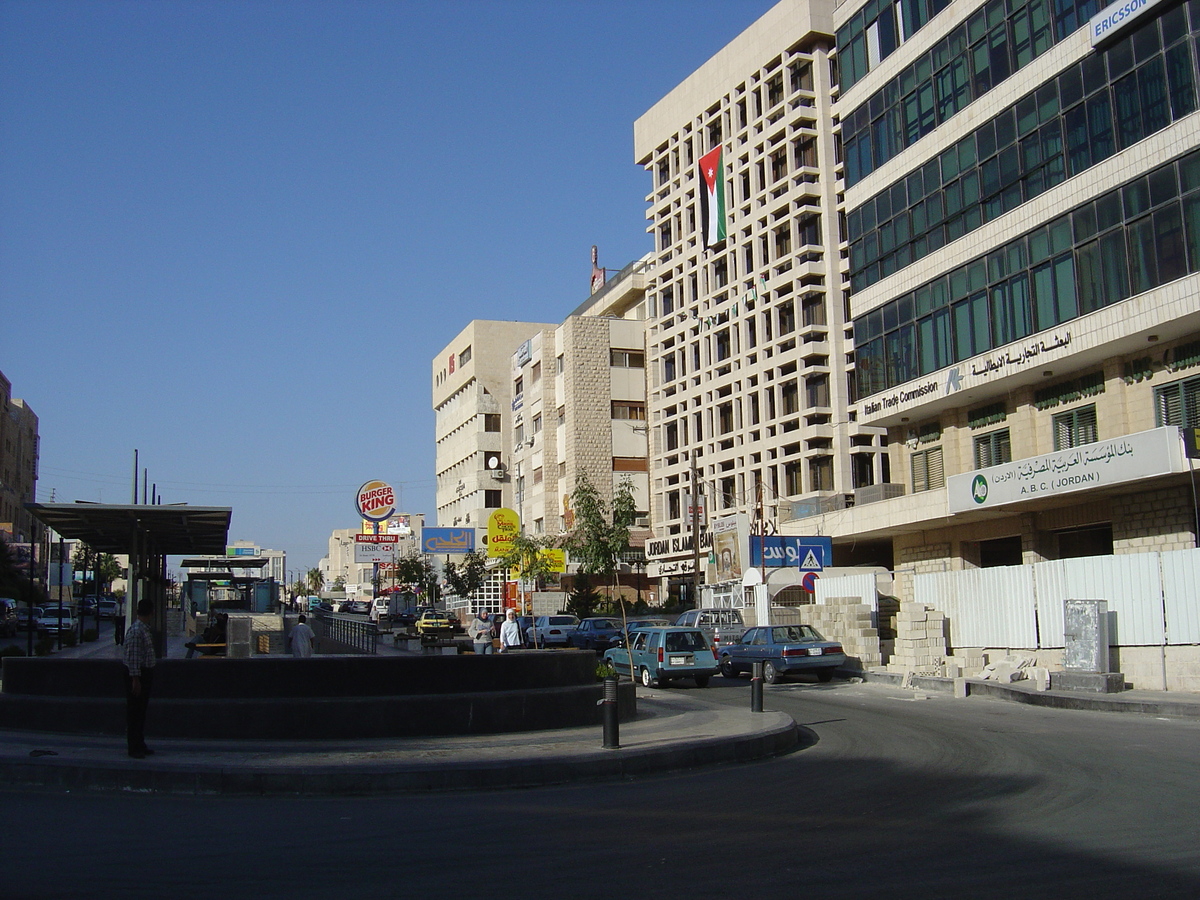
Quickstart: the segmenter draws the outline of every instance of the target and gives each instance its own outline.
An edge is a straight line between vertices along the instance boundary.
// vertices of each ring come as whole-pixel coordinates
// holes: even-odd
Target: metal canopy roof
[[[159,555],[224,554],[232,512],[230,507],[195,507],[184,504],[166,505],[118,505],[76,502],[72,503],[30,503],[25,506],[38,519],[66,538],[82,540],[94,549],[105,553],[128,554],[134,546],[135,535],[144,534],[148,552]]]
[[[210,556],[197,558],[186,558],[180,561],[180,567],[185,568],[196,568],[201,569],[217,567],[222,567],[226,569],[258,569],[266,567],[270,561],[267,557]],[[204,573],[194,573],[198,575]]]

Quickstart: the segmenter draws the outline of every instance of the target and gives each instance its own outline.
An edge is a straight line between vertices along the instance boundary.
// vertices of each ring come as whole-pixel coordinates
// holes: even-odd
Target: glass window
[[[1195,376],[1190,378],[1160,387],[1155,390],[1156,426],[1172,426],[1192,428],[1200,427],[1200,376]]]
[[[913,493],[937,489],[944,487],[944,474],[942,460],[942,448],[939,446],[913,452],[911,458],[912,480]]]

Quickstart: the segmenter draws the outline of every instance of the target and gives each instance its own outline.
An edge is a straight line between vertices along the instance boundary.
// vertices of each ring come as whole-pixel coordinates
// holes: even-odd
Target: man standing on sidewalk
[[[152,690],[156,658],[150,626],[153,618],[153,601],[147,598],[139,601],[137,608],[137,621],[126,631],[124,643],[124,661],[127,668],[126,680],[127,718],[127,743],[129,756],[139,760],[154,752],[145,745],[144,730],[147,709]]]

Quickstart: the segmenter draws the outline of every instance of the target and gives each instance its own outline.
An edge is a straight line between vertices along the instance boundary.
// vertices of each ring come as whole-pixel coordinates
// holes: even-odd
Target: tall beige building
[[[648,534],[649,487],[644,355],[645,288],[649,277],[649,258],[627,265],[556,327],[544,329],[516,348],[511,358],[514,504],[527,531],[537,534],[559,534],[569,530],[572,516],[569,499],[581,474],[585,474],[607,504],[622,481],[629,480],[640,514],[634,528]]]
[[[692,495],[699,496],[701,565],[708,556],[708,523],[741,513],[758,530],[777,530],[800,512],[838,508],[854,502],[855,493],[888,480],[883,430],[857,422],[849,380],[853,367],[853,336],[847,311],[847,258],[840,220],[841,169],[832,110],[833,3],[787,0],[775,6],[635,122],[635,159],[652,178],[647,217],[655,245],[653,278],[647,290],[647,385],[650,414],[651,574],[662,579],[662,588],[676,594],[692,580]],[[718,150],[723,154],[724,237],[714,233],[706,240],[701,162]]]
[[[18,542],[30,540],[33,520],[23,505],[36,500],[39,452],[38,417],[24,401],[12,397],[12,383],[0,371],[0,532],[9,540]]]
[[[488,517],[496,508],[511,508],[514,501],[512,468],[514,386],[510,367],[513,350],[540,332],[555,326],[535,323],[473,320],[437,355],[432,364],[432,403],[435,414],[435,453],[437,524],[442,527],[465,526],[486,530]]]

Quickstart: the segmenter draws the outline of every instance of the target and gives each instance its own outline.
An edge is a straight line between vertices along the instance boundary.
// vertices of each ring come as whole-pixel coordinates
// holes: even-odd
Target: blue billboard
[[[466,553],[475,550],[475,529],[471,527],[425,527],[422,531],[421,543],[423,552],[430,553]]]

